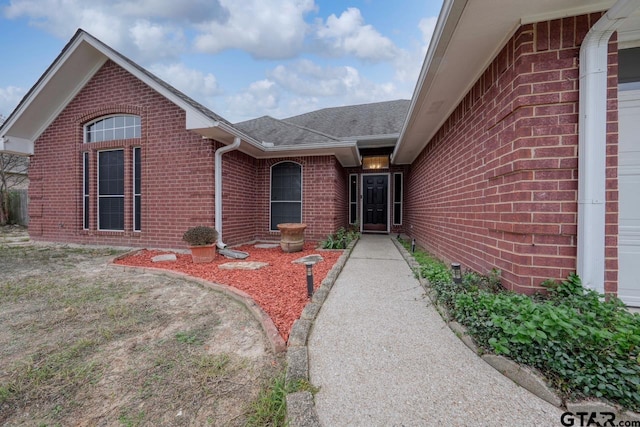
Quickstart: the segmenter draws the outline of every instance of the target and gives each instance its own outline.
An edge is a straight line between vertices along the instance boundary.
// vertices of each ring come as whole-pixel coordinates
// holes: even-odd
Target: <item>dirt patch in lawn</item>
[[[249,407],[265,382],[279,369],[279,360],[272,354],[260,325],[244,306],[225,296],[187,281],[149,274],[137,274],[108,268],[107,262],[118,252],[104,249],[79,249],[50,246],[7,247],[0,244],[0,420],[0,425],[191,425],[241,426],[245,424]]]
[[[177,262],[152,262],[151,258],[166,252],[144,250],[116,261],[116,264],[158,268],[176,271],[217,283],[232,286],[249,294],[272,319],[283,339],[287,341],[293,322],[300,317],[301,312],[309,300],[307,294],[306,270],[304,264],[293,264],[292,261],[308,255],[320,253],[324,260],[313,266],[314,282],[314,289],[318,288],[343,251],[318,251],[314,243],[306,243],[302,252],[284,254],[280,248],[257,248],[254,244],[233,248],[251,254],[245,261],[265,262],[269,266],[256,270],[234,270],[220,269],[219,265],[231,262],[228,258],[218,255],[214,262],[205,264],[194,264],[189,254],[177,254]]]

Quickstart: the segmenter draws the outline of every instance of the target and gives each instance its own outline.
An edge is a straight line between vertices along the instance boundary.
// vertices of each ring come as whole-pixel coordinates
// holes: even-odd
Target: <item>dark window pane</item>
[[[90,177],[89,172],[89,153],[84,152],[83,155],[83,193],[85,195],[89,195],[89,182]]]
[[[297,164],[288,162],[275,165],[272,169],[271,198],[272,201],[297,201],[301,200],[301,166]]]
[[[124,230],[124,198],[120,197],[103,197],[99,199],[99,228],[102,230]]]
[[[84,198],[83,209],[83,228],[85,229],[89,229],[89,197],[84,195],[83,200]]]
[[[349,222],[353,225],[356,221],[357,210],[357,206],[355,203],[351,203],[350,206],[350,218]]]
[[[134,154],[134,194],[141,194],[141,150],[139,147],[135,147],[133,152]]]
[[[394,201],[397,202],[401,202],[402,200],[402,175],[398,174],[394,174]]]
[[[394,206],[394,224],[396,224],[398,225],[402,223],[401,210],[401,204],[397,203],[395,203]]]
[[[354,175],[350,177],[350,202],[356,202],[357,200],[357,177],[358,176]]]
[[[281,223],[301,223],[301,202],[272,202],[271,207],[271,230],[277,230],[277,225]]]
[[[139,195],[134,197],[134,230],[136,231],[140,231],[141,229],[141,195],[140,197]]]
[[[99,195],[124,195],[124,150],[116,150],[114,151],[107,151],[99,152],[99,168],[98,172],[99,178]]]

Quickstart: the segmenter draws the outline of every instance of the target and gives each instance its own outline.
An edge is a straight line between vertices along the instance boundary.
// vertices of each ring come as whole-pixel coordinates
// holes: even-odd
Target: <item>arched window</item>
[[[93,202],[97,205],[96,224],[98,230],[118,231],[125,231],[125,206],[133,210],[133,231],[141,231],[141,148],[133,143],[128,141],[114,147],[110,144],[110,148],[98,149],[96,153],[97,165],[97,176],[92,179],[90,172],[89,150],[83,153],[83,229],[90,230],[90,188],[96,188],[97,200]],[[102,117],[84,126],[84,143],[88,144],[100,142],[139,139],[141,135],[141,121],[139,116],[133,115],[114,115]],[[133,173],[132,184],[125,188],[125,177],[126,163]],[[132,150],[130,155],[124,152],[128,150]]]
[[[101,118],[85,126],[85,143],[138,138],[141,136],[141,124],[139,116],[129,115],[115,115]]]
[[[270,221],[270,231],[278,231],[277,225],[281,223],[300,223],[302,220],[302,165],[292,162],[282,162],[272,166],[271,171]]]

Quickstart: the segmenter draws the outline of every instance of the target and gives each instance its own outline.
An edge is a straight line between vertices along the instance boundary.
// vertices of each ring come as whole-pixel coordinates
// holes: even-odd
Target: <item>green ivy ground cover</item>
[[[438,301],[448,308],[452,317],[465,326],[483,351],[503,355],[521,364],[534,367],[543,373],[554,387],[569,399],[588,397],[602,398],[619,404],[630,410],[640,411],[640,314],[631,314],[618,298],[604,296],[583,287],[578,276],[573,274],[561,283],[550,281],[543,283],[547,293],[529,296],[506,291],[499,284],[499,271],[494,271],[487,276],[470,273],[464,275],[462,284],[453,284],[448,267],[422,250],[418,250],[413,254],[420,265],[419,274],[428,280],[436,291]]]

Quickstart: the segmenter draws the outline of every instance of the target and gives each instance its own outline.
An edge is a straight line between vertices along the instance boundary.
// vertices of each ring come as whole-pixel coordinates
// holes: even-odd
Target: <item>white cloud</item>
[[[145,0],[138,2],[103,0],[93,0],[89,2],[82,0],[13,0],[4,10],[5,16],[10,19],[27,18],[31,25],[44,30],[62,39],[68,39],[79,28],[84,29],[108,45],[137,61],[150,63],[158,60],[177,59],[187,48],[180,26],[195,25],[205,19],[225,19],[226,11],[214,0],[184,0],[177,2],[170,0]]]
[[[214,75],[210,73],[205,74],[198,70],[188,68],[182,63],[168,64],[170,65],[158,64],[150,67],[150,71],[184,93],[196,100],[201,101],[205,98],[209,98],[221,93],[218,83]]]
[[[224,115],[226,119],[237,122],[255,118],[259,116],[268,115],[275,116],[279,114],[278,111],[280,96],[280,92],[273,81],[267,79],[263,79],[252,83],[244,91],[226,98],[227,113]]]
[[[182,53],[185,49],[185,41],[184,36],[181,30],[153,23],[146,20],[137,20],[129,30],[129,35],[139,54],[136,56],[140,59],[149,61],[167,58],[175,58],[177,53]]]
[[[396,57],[398,49],[392,41],[378,32],[373,26],[364,24],[364,20],[359,9],[355,8],[349,8],[338,17],[334,14],[328,17],[325,24],[320,25],[316,32],[318,38],[328,49],[332,55],[353,55],[360,59],[376,61],[390,60]]]
[[[226,49],[242,49],[257,58],[267,58],[274,59],[293,57],[302,50],[304,39],[308,29],[308,24],[304,21],[304,16],[316,8],[314,0],[221,0],[222,4],[230,14],[225,22],[212,21],[196,26],[202,33],[195,39],[195,46],[199,51],[209,53],[216,53]]]
[[[3,87],[5,88],[0,87],[0,115],[7,118],[17,105],[26,93],[25,89],[13,86]]]
[[[430,42],[437,23],[437,17],[428,17],[420,20],[418,27],[422,34],[422,40],[424,48],[426,54],[426,50],[428,47]]]
[[[420,20],[418,25],[422,38],[421,42],[418,47],[411,51],[402,49],[394,60],[395,75],[395,79],[400,82],[416,82],[418,77],[437,22],[437,17],[428,17]]]

